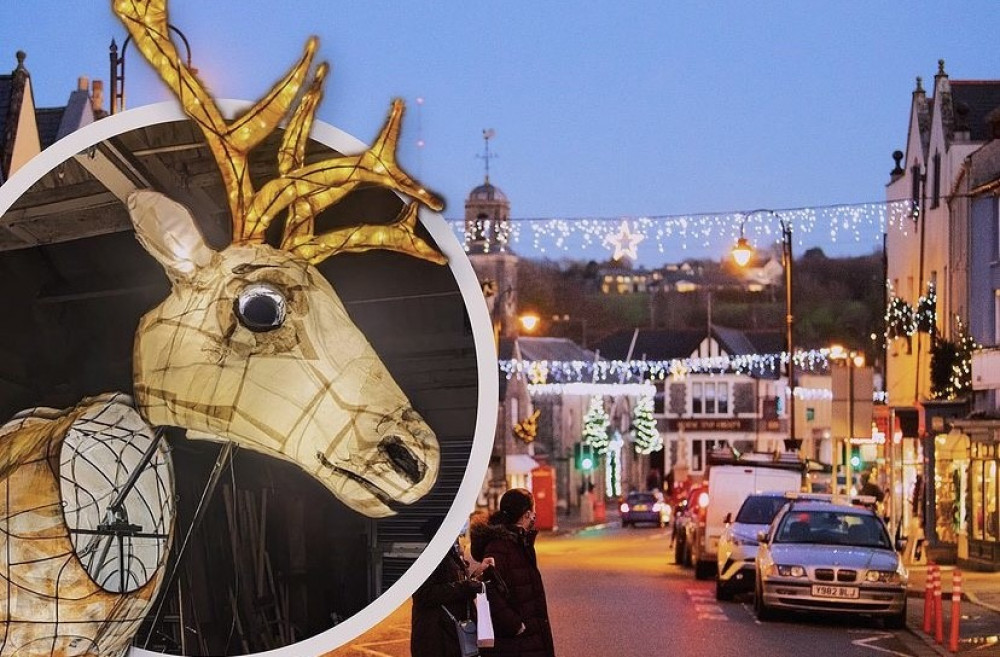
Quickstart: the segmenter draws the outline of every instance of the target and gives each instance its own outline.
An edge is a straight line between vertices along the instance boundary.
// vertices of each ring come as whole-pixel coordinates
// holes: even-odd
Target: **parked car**
[[[691,487],[675,511],[671,542],[674,548],[674,558],[676,564],[689,567],[692,565],[690,545],[690,537],[695,534],[695,529],[699,524],[704,526],[708,502],[708,487],[705,483]]]
[[[644,492],[631,492],[619,506],[622,527],[634,526],[640,523],[652,523],[662,528],[666,526],[671,516],[670,505],[652,493]]]
[[[893,543],[882,519],[872,510],[863,506],[812,500],[795,500],[782,507],[767,531],[757,535],[760,542],[757,552],[754,608],[757,618],[762,621],[771,620],[782,611],[797,611],[867,615],[883,618],[886,628],[897,629],[905,627],[907,573],[898,553],[902,546]]]
[[[708,493],[705,503],[707,507],[702,521],[688,524],[686,541],[690,555],[689,560],[693,565],[696,579],[708,579],[716,573],[719,540],[728,521],[750,494],[766,490],[800,490],[803,484],[804,463],[800,461],[775,461],[769,456],[769,460],[754,460],[743,458],[713,464],[709,470]]]
[[[845,497],[828,494],[808,493],[789,491],[773,491],[752,494],[745,499],[735,517],[726,516],[726,526],[719,540],[717,560],[716,600],[730,600],[737,593],[753,591],[756,574],[756,557],[759,533],[765,531],[783,506],[793,500],[838,501],[847,502]],[[875,508],[875,498],[865,496],[856,496],[851,499],[851,504]]]
[[[753,493],[745,499],[735,516],[726,518],[726,525],[719,539],[717,557],[716,600],[730,600],[737,593],[752,591],[754,587],[756,567],[755,563],[759,533],[766,530],[783,505],[790,502],[784,491]]]

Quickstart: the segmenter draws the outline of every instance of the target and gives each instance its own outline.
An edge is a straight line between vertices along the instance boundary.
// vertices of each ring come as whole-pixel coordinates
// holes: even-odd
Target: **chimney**
[[[92,108],[95,116],[103,116],[103,80],[94,80],[92,84],[91,100]]]
[[[78,90],[87,91],[90,85],[89,78],[86,76],[78,76]]]

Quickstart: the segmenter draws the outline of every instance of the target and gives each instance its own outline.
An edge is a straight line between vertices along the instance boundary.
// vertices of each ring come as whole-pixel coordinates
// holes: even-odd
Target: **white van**
[[[706,579],[713,576],[716,570],[719,539],[725,527],[728,518],[734,517],[745,499],[751,494],[767,491],[798,491],[803,490],[805,463],[797,460],[775,460],[771,456],[770,460],[738,459],[725,463],[714,464],[709,468],[708,491],[708,504],[704,522],[694,523],[689,527],[688,544],[691,550],[690,557],[697,579]]]

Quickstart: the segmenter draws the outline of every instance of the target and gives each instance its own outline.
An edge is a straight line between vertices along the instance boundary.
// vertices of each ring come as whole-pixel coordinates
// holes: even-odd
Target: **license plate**
[[[646,511],[650,508],[647,505],[643,504],[638,504],[634,506],[634,510],[637,511]]]
[[[818,597],[840,598],[851,599],[855,599],[859,597],[859,589],[856,587],[821,585],[812,585],[812,595]]]

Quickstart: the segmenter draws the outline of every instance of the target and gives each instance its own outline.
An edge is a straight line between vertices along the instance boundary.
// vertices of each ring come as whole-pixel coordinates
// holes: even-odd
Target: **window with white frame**
[[[691,386],[692,404],[692,415],[721,415],[729,413],[729,382],[693,382]]]

